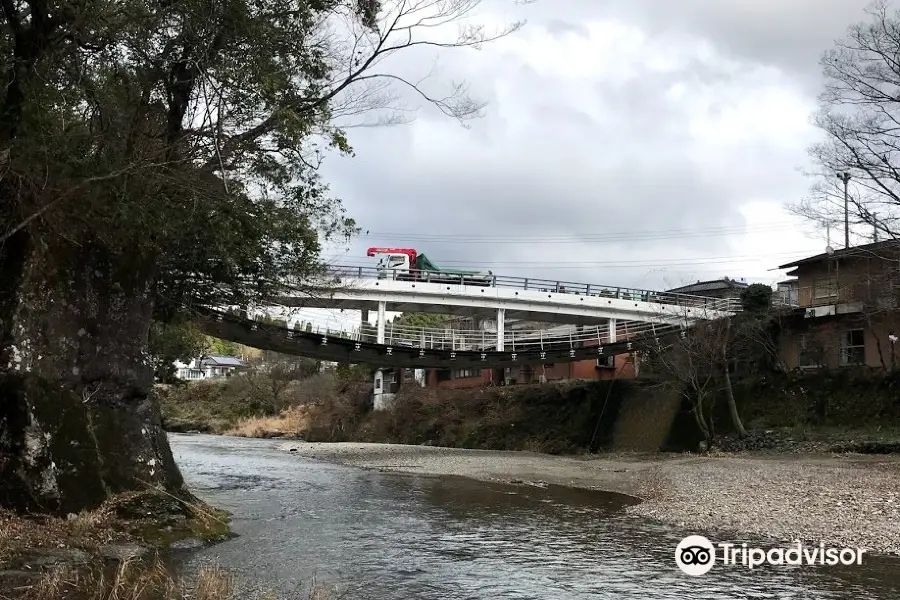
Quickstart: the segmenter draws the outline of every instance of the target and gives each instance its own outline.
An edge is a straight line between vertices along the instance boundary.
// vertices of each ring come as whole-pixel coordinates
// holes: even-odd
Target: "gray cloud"
[[[636,24],[652,36],[674,31],[696,36],[709,41],[721,52],[742,60],[777,66],[787,70],[815,85],[819,72],[817,61],[822,52],[832,45],[834,40],[842,36],[850,24],[865,19],[864,11],[871,0],[680,0],[676,2],[662,2],[658,0],[554,0],[538,2],[528,7],[529,17],[538,22],[546,20],[556,22],[560,15],[567,15],[561,22],[575,27],[581,20],[593,18],[617,19]]]
[[[530,26],[560,44],[570,39],[591,40],[591,20],[612,19],[641,30],[651,43],[672,43],[671,52],[654,57],[657,62],[671,53],[673,64],[662,68],[645,61],[606,55],[570,57],[583,63],[584,77],[568,77],[569,63],[549,69],[525,61],[513,46],[488,47],[478,56],[449,53],[443,56],[435,84],[465,76],[477,97],[490,101],[486,116],[464,131],[431,108],[423,107],[415,124],[399,127],[350,131],[356,158],[327,160],[324,173],[353,216],[372,235],[355,241],[346,260],[365,263],[364,248],[370,245],[409,245],[427,253],[438,262],[465,263],[509,274],[652,287],[678,284],[704,276],[740,276],[741,263],[704,265],[701,259],[752,254],[736,235],[702,235],[702,231],[743,226],[742,206],[756,201],[788,202],[804,194],[807,183],[794,171],[805,159],[805,117],[793,103],[812,100],[813,86],[796,80],[814,76],[818,54],[861,13],[858,0],[700,2],[553,0],[526,7]],[[767,116],[754,115],[749,131],[739,131],[747,97],[766,87],[784,94],[771,101],[771,133],[757,131]],[[395,68],[410,74],[429,70],[431,55],[418,54],[395,62]],[[674,46],[693,37],[711,43],[712,57]],[[628,73],[597,74],[593,60],[632,70]],[[694,230],[693,237],[675,233],[646,240],[648,231]],[[609,235],[632,231],[645,239],[610,241]],[[731,144],[724,143],[738,134],[744,138]],[[679,88],[688,99],[677,100]]]

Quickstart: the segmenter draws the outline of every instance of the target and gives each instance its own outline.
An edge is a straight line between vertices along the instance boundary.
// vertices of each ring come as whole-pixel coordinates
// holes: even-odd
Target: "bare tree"
[[[699,310],[678,307],[677,311],[683,326],[679,333],[661,338],[639,342],[640,350],[646,358],[642,372],[660,376],[676,387],[685,399],[690,403],[695,421],[708,444],[715,438],[715,432],[712,413],[718,394],[723,388],[723,373],[727,373],[728,365],[727,357],[730,327],[728,318],[713,318],[707,314],[694,314]],[[736,420],[736,429],[743,434],[743,428],[735,406],[731,414]],[[727,395],[733,403],[733,392]],[[730,387],[730,378],[724,380]],[[667,316],[671,318],[671,310]]]
[[[897,238],[900,215],[900,173],[897,156],[900,145],[900,99],[896,92],[900,83],[900,12],[891,9],[888,0],[877,0],[867,9],[868,21],[851,25],[845,36],[823,55],[821,63],[826,81],[815,123],[828,136],[825,141],[811,147],[810,154],[817,168],[811,173],[816,179],[810,198],[793,207],[796,213],[821,221],[844,214],[844,183],[837,177],[845,172],[851,176],[852,188],[847,190],[852,224],[866,224],[884,238]]]

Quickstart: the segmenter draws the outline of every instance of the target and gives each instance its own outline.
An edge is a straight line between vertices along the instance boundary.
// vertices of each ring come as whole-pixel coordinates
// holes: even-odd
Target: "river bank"
[[[555,456],[526,452],[493,451],[367,443],[322,443],[284,442],[280,449],[293,454],[368,469],[439,476],[450,475],[525,485],[557,485],[622,493],[638,497],[644,501],[624,509],[631,515],[652,519],[696,532],[718,532],[735,537],[755,535],[787,542],[799,539],[809,543],[866,548],[870,553],[900,555],[900,457],[847,454],[838,456],[825,454],[750,454],[713,456],[654,453],[622,453],[586,456]]]

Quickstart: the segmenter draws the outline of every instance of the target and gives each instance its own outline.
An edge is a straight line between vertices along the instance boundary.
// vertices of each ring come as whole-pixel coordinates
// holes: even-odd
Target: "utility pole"
[[[844,214],[845,236],[845,248],[850,248],[849,235],[849,208],[848,183],[851,178],[850,172],[844,172],[838,175],[838,177],[844,184]]]

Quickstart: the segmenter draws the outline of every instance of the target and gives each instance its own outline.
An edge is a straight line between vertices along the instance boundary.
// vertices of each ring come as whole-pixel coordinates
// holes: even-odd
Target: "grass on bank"
[[[0,509],[0,571],[20,575],[11,579],[0,576],[0,600],[235,600],[248,597],[232,574],[216,565],[205,566],[190,580],[176,578],[160,558],[159,552],[177,538],[194,537],[207,541],[221,539],[228,528],[226,513],[196,500],[182,500],[153,489],[144,492],[120,494],[96,509],[64,518],[45,515],[23,515]],[[152,550],[145,558],[128,558],[115,563],[103,559],[101,550],[105,545],[139,544]],[[312,584],[307,593],[309,600],[330,600],[338,596],[326,586]],[[74,556],[69,551],[84,552],[81,559],[53,561],[41,569],[33,559],[45,556]],[[260,600],[277,600],[278,596],[271,593],[260,593],[250,597]]]
[[[0,589],[0,598],[14,598],[18,600],[249,600],[279,600],[279,596],[272,592],[262,591],[248,597],[233,574],[217,565],[203,566],[192,580],[176,579],[158,558],[148,561],[134,559],[122,561],[114,570],[104,574],[103,569],[78,570],[71,568],[56,568],[48,571],[34,584],[21,587],[10,596],[5,596]],[[305,594],[308,600],[337,600],[338,596],[335,591],[325,586],[313,584]]]

